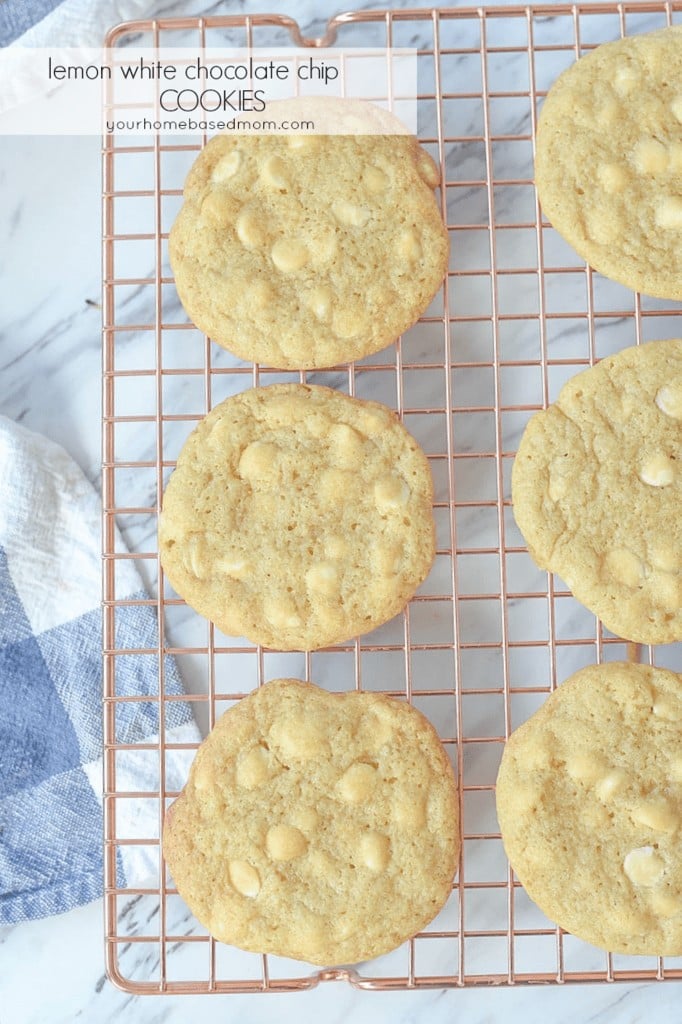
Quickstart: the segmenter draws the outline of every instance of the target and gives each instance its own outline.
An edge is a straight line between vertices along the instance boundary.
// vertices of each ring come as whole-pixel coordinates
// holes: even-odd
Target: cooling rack
[[[208,17],[134,22],[112,29],[107,45],[260,46],[419,46],[419,136],[442,168],[441,207],[451,236],[451,262],[445,286],[417,325],[383,353],[329,371],[288,374],[242,363],[216,347],[190,325],[176,298],[165,247],[186,172],[206,139],[199,137],[106,138],[104,145],[103,431],[105,852],[105,942],[109,977],[131,993],[293,991],[334,979],[373,989],[682,978],[682,961],[607,955],[562,932],[527,899],[504,858],[494,807],[494,782],[505,739],[569,673],[590,662],[639,656],[681,670],[680,645],[636,652],[604,630],[571,596],[563,582],[534,568],[510,512],[509,479],[514,452],[528,417],[554,399],[565,379],[604,356],[636,342],[681,335],[680,306],[636,295],[590,271],[542,219],[533,184],[533,142],[538,111],[548,87],[561,70],[598,43],[682,21],[682,2],[644,2],[343,13],[330,21],[323,38],[305,39],[293,20],[279,16]],[[431,717],[460,777],[464,840],[460,869],[449,903],[429,928],[388,956],[349,968],[322,970],[288,960],[240,952],[213,941],[188,913],[164,868],[159,839],[163,811],[176,795],[166,772],[169,751],[192,758],[194,745],[170,742],[165,719],[177,695],[166,691],[171,661],[187,686],[186,700],[204,732],[232,704],[270,677],[294,675],[337,690],[357,687],[405,698]],[[282,655],[224,636],[185,607],[164,581],[154,540],[162,492],[185,437],[201,417],[224,396],[254,385],[298,379],[321,383],[393,406],[428,454],[436,487],[437,553],[434,570],[402,616],[366,637],[319,652]],[[157,714],[158,740],[137,745],[125,742],[117,723],[129,700],[117,694],[117,677],[133,659],[150,659],[159,677],[156,692],[137,696]],[[123,608],[145,602],[156,608],[159,634],[138,648],[122,642],[116,622]],[[124,887],[116,868],[121,851],[139,851],[155,868],[155,881],[145,888]],[[144,793],[127,791],[119,759],[152,758],[154,783]],[[158,812],[154,834],[137,832],[129,808],[143,800]],[[134,564],[152,596],[123,597],[119,581]],[[117,523],[128,548],[117,544]]]

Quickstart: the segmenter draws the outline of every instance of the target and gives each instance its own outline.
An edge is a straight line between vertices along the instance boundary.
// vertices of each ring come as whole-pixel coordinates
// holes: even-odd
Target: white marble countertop
[[[101,363],[100,316],[100,142],[98,138],[14,138],[0,143],[0,373],[0,412],[58,441],[69,451],[97,487],[100,474],[100,385]],[[528,986],[372,993],[354,990],[348,984],[327,982],[305,993],[201,997],[200,1009],[185,996],[132,996],[116,989],[104,976],[102,901],[62,916],[15,926],[0,933],[0,1024],[65,1024],[79,1019],[91,1024],[124,1019],[129,1024],[184,1022],[199,1013],[203,1022],[314,1019],[368,1021],[450,1021],[455,1017],[476,1024],[489,1021],[564,1022],[602,1020],[618,1024],[650,1018],[675,1020],[682,990],[681,983]],[[250,3],[201,0],[138,0],[139,16],[215,13],[260,13],[281,7],[265,0]],[[285,9],[309,36],[322,35],[327,17],[340,9],[333,1],[290,0]],[[118,3],[111,2],[106,22],[116,23]],[[428,7],[429,3],[413,0],[392,7]],[[505,71],[501,63],[495,88],[504,89]],[[410,45],[420,45],[418,31]],[[384,6],[360,3],[357,8]]]

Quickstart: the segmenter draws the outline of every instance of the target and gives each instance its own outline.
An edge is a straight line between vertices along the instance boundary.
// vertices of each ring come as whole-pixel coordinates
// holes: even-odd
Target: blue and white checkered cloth
[[[100,45],[107,29],[119,22],[152,16],[155,10],[164,6],[157,0],[0,0],[0,47],[14,43],[31,46],[96,46]]]
[[[0,854],[0,925],[56,914],[97,898],[102,892],[101,554],[99,498],[81,471],[62,448],[0,416]],[[117,737],[125,743],[156,742],[158,726],[157,706],[151,701],[123,703],[117,707]],[[156,646],[156,618],[152,606],[133,606],[117,609],[117,642],[131,648]],[[117,831],[119,835],[157,837],[159,808],[155,800],[125,800],[117,810]],[[152,792],[158,789],[158,758],[152,750],[145,756],[117,758],[117,789]],[[155,659],[129,657],[116,673],[118,695],[153,695],[157,684]],[[144,885],[159,868],[149,857],[149,846],[119,848],[119,884]],[[200,737],[186,702],[169,702],[166,714],[166,740],[195,743]],[[177,790],[185,783],[191,751],[169,751],[166,758],[166,786]],[[118,596],[142,596],[140,580],[131,562],[121,562],[125,575],[117,580]],[[167,659],[165,688],[170,694],[183,692],[173,660]]]

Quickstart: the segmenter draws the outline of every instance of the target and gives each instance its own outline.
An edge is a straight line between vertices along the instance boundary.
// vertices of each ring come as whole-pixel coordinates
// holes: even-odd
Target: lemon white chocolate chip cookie
[[[164,495],[158,543],[163,566],[175,590],[224,632],[280,649],[313,649],[369,631],[399,613],[430,570],[435,549],[431,475],[426,456],[392,411],[377,403],[358,400],[324,387],[300,385],[275,385],[244,392],[221,403],[200,423],[185,444]]]
[[[440,177],[432,159],[410,135],[292,135],[215,136],[202,151],[185,182],[184,204],[170,232],[169,252],[179,296],[192,321],[220,345],[244,359],[283,368],[325,367],[360,358],[383,348],[416,322],[441,283],[448,264],[448,238],[433,194]],[[368,106],[339,100],[324,104],[340,113]]]
[[[656,955],[682,955],[682,720],[682,677],[666,670],[627,663],[612,663],[583,669],[556,690],[537,713],[513,733],[505,748],[497,781],[497,809],[505,850],[520,881],[545,914],[578,937],[613,952]]]
[[[198,751],[187,785],[168,813],[164,831],[164,855],[177,888],[200,922],[218,939],[249,950],[286,956],[321,964],[353,962],[384,954],[424,927],[442,907],[450,893],[460,845],[456,788],[450,764],[436,733],[424,716],[408,705],[373,693],[330,694],[312,685],[289,679],[270,682],[226,713]]]
[[[682,25],[649,34],[631,37],[598,47],[563,73],[549,91],[541,113],[536,142],[536,182],[543,210],[554,227],[593,268],[633,289],[668,299],[682,299]]]
[[[620,637],[643,643],[665,643],[682,639],[682,340],[667,340],[626,349],[571,379],[563,388],[556,403],[531,418],[522,439],[512,472],[512,495],[515,518],[537,565],[560,575],[576,597]]]

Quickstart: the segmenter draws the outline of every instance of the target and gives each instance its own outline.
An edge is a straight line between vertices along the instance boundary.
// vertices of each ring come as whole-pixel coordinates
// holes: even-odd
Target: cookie
[[[647,34],[635,36],[599,46],[564,72],[550,89],[541,111],[536,140],[535,178],[541,205],[551,224],[594,269],[634,290],[667,299],[682,299],[682,197],[680,186],[682,171],[682,25]]]
[[[190,319],[217,343],[243,359],[281,368],[326,367],[361,358],[385,347],[416,322],[443,281],[448,259],[448,236],[433,194],[440,176],[432,159],[392,116],[370,107],[381,120],[389,119],[393,134],[321,135],[220,135],[208,141],[186,179],[183,206],[170,232],[169,253],[179,297]],[[369,105],[348,101],[307,100],[314,113],[320,104],[334,122],[345,116],[351,124]]]
[[[563,388],[556,403],[530,419],[521,441],[512,471],[512,499],[515,518],[534,560],[541,567],[559,575],[581,603],[596,614],[613,634],[644,644],[666,643],[682,639],[682,374],[682,340],[667,340],[626,349],[572,378]]]
[[[393,412],[378,403],[358,400],[324,387],[294,384],[255,388],[223,401],[198,425],[184,446],[164,494],[158,547],[164,570],[176,591],[225,633],[283,650],[312,650],[369,631],[399,613],[429,572],[435,553],[432,480],[427,458]]]
[[[682,676],[663,669],[628,663],[611,663],[582,669],[557,689],[537,712],[512,734],[504,750],[497,781],[497,810],[504,846],[513,869],[529,895],[552,921],[588,942],[614,953],[682,956],[682,852],[679,838],[682,825]]]
[[[355,692],[333,695],[310,684],[284,678],[267,683],[226,713],[200,747],[184,790],[168,811],[163,836],[163,852],[179,892],[198,919],[215,938],[247,950],[295,958],[318,964],[348,963],[371,958],[395,948],[426,925],[448,900],[457,864],[460,842],[457,795],[452,769],[434,728],[422,714],[407,704],[381,695]]]

